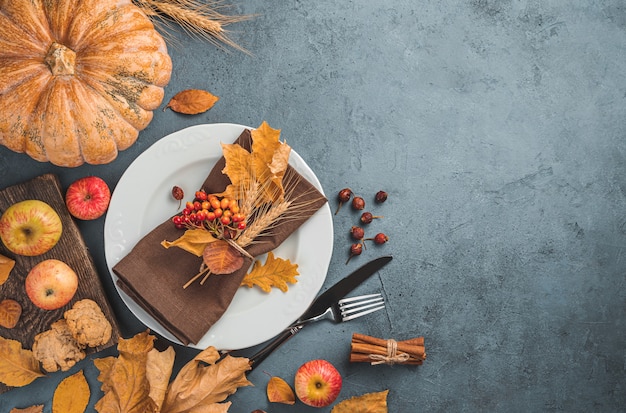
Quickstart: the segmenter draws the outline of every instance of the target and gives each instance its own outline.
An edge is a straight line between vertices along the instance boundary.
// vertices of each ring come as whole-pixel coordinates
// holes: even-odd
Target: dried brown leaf
[[[15,261],[1,254],[0,255],[0,285],[4,284],[7,280],[11,272],[15,265]]]
[[[217,240],[219,241],[208,244],[204,250],[203,255],[203,261],[211,273],[216,274],[229,274],[241,268],[244,262],[243,257],[240,252],[227,242],[222,240]]]
[[[283,379],[275,376],[270,378],[268,382],[266,391],[267,395],[269,401],[273,403],[281,403],[291,405],[295,404],[295,395],[293,390],[289,384]]]
[[[153,348],[154,336],[149,335],[148,332],[142,332],[129,339],[120,339],[118,346],[119,356],[95,359],[94,363],[100,371],[98,379],[102,384],[104,395],[95,405],[96,410],[101,413],[109,412],[124,413],[143,413],[156,411],[156,403],[149,397],[150,385],[147,378],[146,369],[148,354]]]
[[[215,103],[220,99],[216,96],[207,91],[196,89],[189,89],[177,93],[169,102],[166,107],[171,109],[176,112],[192,115],[201,113],[206,111],[213,107]]]
[[[162,241],[161,245],[166,248],[174,246],[178,247],[199,257],[201,257],[206,246],[210,243],[217,241],[217,238],[213,237],[210,232],[202,229],[190,229],[185,231],[183,235],[174,241]]]
[[[369,393],[360,396],[356,396],[346,400],[344,400],[335,405],[331,411],[331,413],[388,413],[387,401],[387,397],[389,390],[379,392]]]
[[[208,347],[182,368],[174,380],[170,383],[165,401],[160,413],[227,412],[230,402],[221,403],[229,396],[234,393],[239,387],[253,385],[247,379],[245,374],[250,368],[248,358],[226,356],[218,363],[215,362],[221,357],[214,347]]]
[[[22,308],[20,304],[16,301],[11,299],[5,299],[0,302],[0,326],[8,329],[14,328],[17,324],[20,318],[22,312]]]
[[[147,378],[150,385],[150,391],[149,396],[156,404],[159,411],[164,400],[171,375],[173,368],[175,357],[175,352],[172,346],[161,352],[154,348],[148,353],[147,362]]]
[[[84,413],[89,402],[90,394],[90,390],[89,385],[86,380],[82,370],[61,381],[54,392],[52,404],[52,413]]]
[[[36,378],[44,376],[40,368],[40,364],[31,351],[22,348],[22,344],[18,341],[0,337],[0,382],[13,387],[20,387],[32,383]]]
[[[25,408],[15,408],[11,409],[9,413],[43,413],[43,411],[44,405],[35,405]]]
[[[258,259],[254,262],[252,270],[243,278],[242,285],[249,287],[256,285],[266,292],[270,292],[272,287],[278,288],[285,293],[289,288],[288,283],[295,284],[297,281],[296,277],[298,274],[298,264],[292,264],[290,260],[286,260],[279,258],[275,258],[272,251],[268,252],[266,261],[263,265]]]

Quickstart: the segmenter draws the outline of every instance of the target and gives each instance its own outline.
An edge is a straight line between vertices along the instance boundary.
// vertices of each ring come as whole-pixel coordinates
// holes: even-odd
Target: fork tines
[[[343,322],[344,321],[348,321],[382,309],[385,307],[384,300],[381,294],[377,293],[378,294],[371,294],[343,299],[338,302]]]

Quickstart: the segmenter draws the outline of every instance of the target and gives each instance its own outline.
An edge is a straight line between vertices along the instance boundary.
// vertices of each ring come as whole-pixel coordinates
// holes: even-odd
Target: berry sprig
[[[181,213],[172,217],[172,221],[176,228],[181,229],[205,229],[212,233],[216,238],[235,239],[246,227],[246,216],[240,212],[240,207],[237,200],[206,193],[203,189],[195,192],[195,196],[193,201],[187,201]]]
[[[381,232],[370,238],[365,238],[365,232],[363,228],[359,226],[352,226],[350,230],[351,237],[357,242],[352,243],[350,247],[350,254],[346,262],[346,265],[354,256],[361,255],[365,248],[365,241],[372,241],[377,245],[382,245],[389,241],[389,237],[385,234]],[[349,188],[345,188],[338,192],[337,196],[339,204],[335,214],[337,214],[344,203],[351,201],[352,210],[359,211],[364,210],[366,204],[363,197],[355,195],[353,191]],[[383,218],[383,216],[373,215],[370,211],[361,212],[360,219],[360,223],[365,225],[369,224],[375,219]],[[387,200],[388,196],[387,192],[381,190],[376,193],[374,197],[374,201],[379,204],[383,203]]]

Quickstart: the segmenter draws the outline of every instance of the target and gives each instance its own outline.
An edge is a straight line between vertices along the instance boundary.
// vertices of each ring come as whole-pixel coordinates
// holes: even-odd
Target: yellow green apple
[[[34,256],[40,255],[48,251],[56,245],[61,236],[63,228],[61,220],[56,211],[47,203],[40,200],[31,199],[18,202],[6,209],[0,218],[0,239],[9,250],[17,255]]]

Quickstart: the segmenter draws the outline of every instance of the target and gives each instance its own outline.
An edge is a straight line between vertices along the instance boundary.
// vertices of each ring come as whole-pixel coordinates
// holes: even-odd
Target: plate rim
[[[234,134],[234,130],[238,129],[237,136],[233,137],[232,141],[245,129],[256,129],[251,127],[234,123],[204,123],[186,127],[175,131],[164,136],[148,147],[133,160],[122,174],[111,196],[110,211],[105,218],[104,232],[105,260],[109,274],[116,290],[125,306],[141,323],[174,343],[184,345],[140,306],[117,285],[117,277],[111,269],[121,258],[131,251],[135,244],[129,245],[124,253],[114,254],[111,250],[111,242],[108,235],[113,228],[112,219],[118,203],[125,204],[119,198],[132,174],[145,163],[151,162],[150,158],[154,153],[177,139],[189,140],[189,133],[199,130],[210,135],[224,133],[223,128]],[[215,329],[223,328],[220,320],[229,318],[228,309],[223,317],[214,324],[197,343],[189,343],[187,347],[201,349],[211,345],[218,347],[231,349],[246,348],[259,344],[279,333],[301,314],[294,314],[287,318],[283,317],[279,328],[270,329],[264,334],[255,339],[239,340],[231,340],[230,346],[220,345],[220,341],[227,341],[222,344],[230,344],[223,336],[217,337],[213,334]],[[320,259],[316,259],[317,270],[324,275],[313,286],[314,290],[308,292],[307,307],[313,300],[324,284],[330,264],[333,249],[334,231],[329,203],[327,201],[313,216],[320,215],[315,219],[320,219],[327,225],[324,229],[326,239],[321,245],[326,245],[326,249],[317,245],[314,249],[321,253]],[[302,157],[292,148],[290,163],[307,178],[321,193],[325,196],[321,183],[313,171]],[[210,159],[216,155],[218,160],[221,156],[221,151],[213,153],[210,145],[199,158]],[[303,230],[299,228],[295,234],[299,234]],[[311,218],[301,228],[305,228]],[[269,294],[276,294],[281,293],[273,291]],[[140,232],[139,239],[145,235]],[[215,144],[211,135],[211,144]],[[160,222],[168,218],[163,216]],[[242,342],[238,345],[234,345],[238,341]],[[218,139],[218,145],[223,141]],[[183,146],[181,153],[186,150]],[[302,311],[306,310],[305,306]]]

